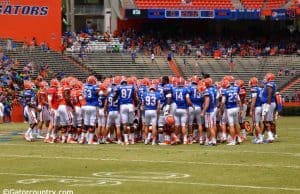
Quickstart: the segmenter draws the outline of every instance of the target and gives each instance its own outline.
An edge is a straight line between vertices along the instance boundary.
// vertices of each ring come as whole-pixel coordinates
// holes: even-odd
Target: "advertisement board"
[[[37,43],[45,42],[49,45],[52,50],[61,50],[61,19],[61,0],[0,0],[0,21],[1,25],[0,36],[2,38],[10,38],[14,40],[21,41],[25,41],[30,43],[33,38],[35,38]]]

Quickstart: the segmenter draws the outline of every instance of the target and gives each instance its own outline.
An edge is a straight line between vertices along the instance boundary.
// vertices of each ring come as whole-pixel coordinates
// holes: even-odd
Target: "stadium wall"
[[[50,49],[59,51],[61,48],[61,38],[62,34],[61,25],[61,0],[4,0],[0,0],[0,22],[2,25],[0,32],[0,38],[10,38],[19,41],[25,41],[30,43],[33,37],[35,37],[38,44],[44,41],[50,45]]]

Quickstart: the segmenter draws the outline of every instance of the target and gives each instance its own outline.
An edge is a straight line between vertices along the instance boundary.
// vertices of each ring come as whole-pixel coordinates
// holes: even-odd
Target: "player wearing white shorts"
[[[44,123],[47,129],[48,128],[50,123],[50,112],[48,108],[48,96],[47,92],[48,88],[48,84],[46,81],[42,81],[39,85],[39,90],[37,94],[38,98],[38,105],[39,117],[39,121],[37,127],[37,138],[43,139],[44,138],[40,133]]]
[[[24,136],[27,141],[33,141],[33,134],[32,136],[33,130],[37,125],[36,110],[36,104],[37,104],[36,100],[36,96],[33,90],[32,89],[32,83],[28,81],[24,82],[24,94],[25,105],[24,112],[24,116],[28,119],[29,127]]]
[[[149,127],[151,124],[152,128],[152,145],[156,145],[157,131],[157,125],[158,117],[160,110],[160,93],[155,91],[155,89],[156,89],[154,85],[152,85],[149,87],[149,91],[145,92],[142,96],[142,109],[146,110],[145,111],[145,126],[146,124],[145,133],[148,135],[145,140],[145,144],[147,144],[149,143],[151,138],[150,133],[148,136],[149,131]]]
[[[130,78],[124,80],[122,80],[121,85],[117,87],[116,92],[114,99],[114,102],[118,97],[120,105],[121,122],[123,125],[124,141],[125,145],[129,145],[129,139],[131,139],[131,144],[134,144],[134,133],[131,133],[131,127],[133,124],[135,117],[135,110],[134,104],[136,104],[137,100],[137,92],[133,84],[134,84],[134,80]]]
[[[201,116],[200,118],[201,108],[203,104],[203,97],[198,88],[198,83],[199,79],[195,76],[190,79],[191,80],[191,84],[188,88],[189,93],[192,106],[189,106],[188,113],[188,128],[189,138],[188,140],[190,143],[193,142],[193,135],[192,137],[193,131],[193,125],[195,119],[196,121],[198,126],[199,140],[202,144],[203,142],[203,128],[202,126],[203,122]]]
[[[225,86],[227,86],[226,91],[223,93],[222,98],[221,108],[220,109],[222,115],[224,111],[224,106],[227,110],[227,115],[229,127],[230,136],[231,142],[230,142],[226,145],[236,145],[236,140],[238,132],[239,124],[239,116],[241,113],[241,104],[237,90],[232,86],[230,86],[230,84],[228,80],[223,80],[224,87]]]
[[[115,93],[114,89],[111,89],[105,101],[104,112],[105,110],[105,115],[107,115],[107,123],[106,127],[107,127],[106,131],[111,131],[110,128],[113,127],[113,124],[116,128],[116,135],[118,144],[122,144],[121,137],[121,132],[120,125],[121,127],[120,114],[120,107],[119,100],[118,98],[114,99],[115,95]]]
[[[276,88],[275,77],[273,73],[267,73],[265,77],[265,81],[264,86],[262,93],[261,99],[262,103],[262,116],[265,127],[268,134],[267,142],[273,142],[274,140],[274,135],[271,130],[271,129],[274,124],[274,113],[276,106],[276,102],[275,104],[276,98]]]
[[[200,114],[200,116],[204,117],[205,121],[205,126],[207,130],[206,145],[212,145],[212,146],[216,145],[216,116],[214,110],[215,112],[215,90],[213,86],[212,85],[212,79],[210,78],[206,78],[204,81],[205,86],[206,88],[204,92],[204,99],[203,108]]]
[[[251,94],[251,98],[250,115],[252,118],[253,124],[255,128],[255,132],[254,136],[253,143],[258,144],[264,143],[263,142],[263,136],[261,128],[261,120],[262,108],[261,97],[262,87],[261,89],[258,85],[258,80],[256,77],[252,77],[249,82],[249,85]]]
[[[177,135],[181,132],[181,133],[183,137],[183,144],[187,144],[188,143],[187,138],[187,134],[186,125],[187,119],[188,105],[191,105],[190,96],[188,89],[185,87],[184,86],[185,82],[183,78],[179,77],[181,78],[178,78],[178,86],[172,89],[172,96],[173,100],[175,103],[177,108],[176,108],[174,113],[175,125]]]
[[[97,142],[94,142],[94,136],[96,119],[98,102],[99,92],[99,88],[97,84],[96,86],[97,80],[94,76],[89,76],[84,87],[84,96],[86,103],[82,110],[83,112],[84,117],[83,118],[84,128],[81,135],[80,143],[84,143],[86,138],[87,140],[88,144],[97,144]],[[86,136],[87,131],[88,132],[88,136],[86,137]]]

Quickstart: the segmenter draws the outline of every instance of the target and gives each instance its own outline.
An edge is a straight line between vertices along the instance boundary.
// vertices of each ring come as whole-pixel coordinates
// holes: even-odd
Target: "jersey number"
[[[146,101],[146,105],[149,106],[155,106],[156,104],[156,97],[152,96],[146,96],[145,101]]]
[[[121,97],[123,98],[127,98],[127,99],[131,97],[131,94],[132,90],[130,89],[121,89]]]

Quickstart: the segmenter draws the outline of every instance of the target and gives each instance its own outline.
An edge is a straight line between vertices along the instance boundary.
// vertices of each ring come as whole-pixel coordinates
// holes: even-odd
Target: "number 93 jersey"
[[[84,86],[84,96],[86,101],[86,105],[89,106],[98,106],[98,96],[99,98],[98,93],[98,86],[94,85],[92,85],[88,84]]]
[[[119,94],[119,101],[120,105],[123,104],[132,104],[133,102],[133,97],[135,90],[134,86],[130,85],[121,85],[117,87],[117,91]]]
[[[156,92],[145,92],[143,95],[143,101],[145,106],[145,110],[157,110],[158,103],[160,100],[160,93]]]
[[[176,104],[178,109],[187,109],[188,106],[186,98],[190,95],[189,94],[188,89],[184,87],[175,87],[177,88],[173,88],[172,93],[173,100]]]

